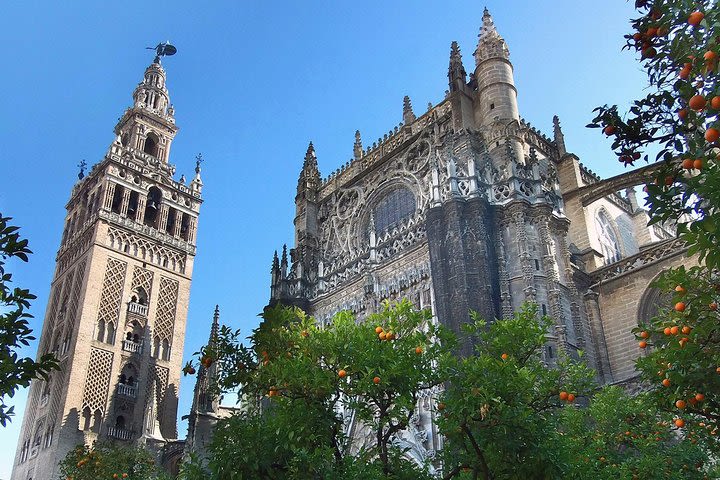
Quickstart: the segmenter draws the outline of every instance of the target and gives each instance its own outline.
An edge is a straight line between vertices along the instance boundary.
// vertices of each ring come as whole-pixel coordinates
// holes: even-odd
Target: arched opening
[[[82,426],[82,430],[86,431],[90,430],[91,426],[91,413],[90,409],[87,406],[83,409],[82,414],[82,418],[83,422]]]
[[[100,431],[101,424],[102,420],[102,412],[98,409],[94,412],[93,416],[93,420],[92,431],[95,433],[99,433]]]
[[[154,186],[149,189],[147,199],[144,218],[145,225],[152,227],[156,227],[157,220],[159,215],[158,214],[162,200],[162,191]]]
[[[127,214],[128,218],[132,219],[136,218],[139,200],[139,192],[133,190],[132,189],[130,193]]]
[[[107,325],[107,334],[106,338],[105,343],[112,344],[114,344],[115,338],[115,334],[116,330],[114,322],[108,322]]]
[[[105,327],[106,325],[104,320],[100,319],[98,322],[97,334],[96,339],[101,342],[103,342],[105,337]]]
[[[148,295],[143,287],[137,287],[133,292],[130,302],[145,306],[148,304]]]
[[[153,156],[157,156],[158,145],[159,141],[158,137],[153,133],[149,133],[146,138],[144,144],[143,151],[148,154]]]
[[[162,359],[165,360],[169,360],[170,356],[170,350],[169,343],[167,339],[163,339],[162,342]]]
[[[124,194],[124,187],[116,184],[115,186],[111,208],[112,211],[119,214],[121,212],[122,202]]]
[[[125,429],[125,420],[124,416],[120,415],[118,415],[116,419],[115,426],[120,429]]]
[[[128,133],[124,133],[121,138],[121,145],[123,146],[127,146],[129,142],[129,135]]]
[[[159,358],[160,352],[160,341],[159,337],[156,336],[154,339],[153,352],[153,357],[155,358]]]

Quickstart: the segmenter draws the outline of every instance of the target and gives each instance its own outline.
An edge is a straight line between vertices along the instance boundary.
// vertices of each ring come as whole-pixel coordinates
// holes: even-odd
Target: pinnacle
[[[460,56],[460,49],[457,41],[452,41],[451,46],[451,58],[453,57]]]

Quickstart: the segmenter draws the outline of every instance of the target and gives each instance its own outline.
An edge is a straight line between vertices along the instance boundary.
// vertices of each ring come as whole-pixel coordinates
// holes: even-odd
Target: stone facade
[[[202,186],[198,161],[195,177],[189,185],[173,179],[175,168],[168,163],[170,147],[177,130],[167,88],[165,71],[156,57],[133,94],[134,104],[123,115],[115,128],[116,137],[103,159],[85,176],[82,171],[67,204],[67,216],[39,346],[39,355],[52,352],[59,357],[61,370],[52,374],[48,381],[32,381],[13,469],[12,480],[48,480],[56,478],[57,465],[76,444],[108,439],[121,442],[139,442],[158,450],[177,437],[176,424],[180,372],[195,248],[195,241]]]
[[[377,310],[381,301],[408,297],[420,307],[432,309],[435,320],[457,331],[473,309],[486,319],[509,317],[524,301],[534,301],[555,323],[548,333],[544,359],[551,366],[560,352],[575,357],[581,349],[601,382],[631,381],[638,350],[630,331],[640,316],[652,314],[657,298],[647,286],[662,268],[688,262],[671,229],[647,225],[647,213],[638,207],[633,186],[644,183],[653,172],[653,165],[606,180],[600,179],[566,151],[559,120],[555,116],[552,140],[520,119],[509,51],[486,9],[475,55],[475,71],[467,77],[458,45],[452,42],[448,74],[449,88],[444,99],[417,117],[407,96],[403,103],[403,122],[368,147],[363,146],[360,132],[356,132],[353,159],[325,178],[321,178],[313,145],[307,149],[297,188],[294,247],[272,260],[270,303],[297,304],[324,323],[340,310],[352,310],[360,319]],[[431,392],[419,404],[411,429],[397,436],[396,443],[408,448],[407,455],[419,461],[433,458],[442,443],[434,428]],[[356,425],[349,414],[348,432],[357,447],[369,440],[362,425]]]

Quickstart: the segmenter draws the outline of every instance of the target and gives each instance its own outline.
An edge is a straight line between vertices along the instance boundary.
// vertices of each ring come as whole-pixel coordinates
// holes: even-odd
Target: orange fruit
[[[688,79],[690,75],[691,71],[692,70],[688,68],[684,68],[680,70],[679,77],[684,80]]]
[[[671,328],[669,327],[665,327],[663,331],[665,335],[670,335],[671,333]]]
[[[649,337],[649,333],[646,331],[642,331],[639,336],[644,339],[647,339]]]
[[[616,127],[612,125],[609,125],[605,127],[603,131],[607,136],[613,135],[616,129]]]
[[[342,369],[338,371],[338,376],[341,378],[345,378],[347,374],[347,372],[343,369]]]
[[[123,473],[122,476],[122,478],[127,478],[128,476],[128,474],[127,473]]]
[[[651,47],[645,48],[642,51],[642,58],[653,58],[655,57],[657,53],[656,49],[650,46]]]
[[[687,118],[687,114],[688,114],[687,110],[683,108],[684,109],[682,109],[678,111],[678,115],[681,120],[685,120]],[[716,98],[720,98],[720,97],[716,97]]]
[[[569,395],[568,393],[567,401],[570,402],[574,402],[575,398],[575,395],[571,393]]]
[[[686,408],[686,402],[683,400],[678,400],[675,402],[675,406],[679,409],[681,409],[681,410]]]
[[[657,36],[658,29],[654,27],[652,27],[647,30],[646,35],[648,38],[652,38],[656,36]]]
[[[116,473],[114,473],[113,476],[114,479],[118,478],[118,474]]]
[[[711,62],[715,61],[717,59],[717,55],[714,51],[710,50],[706,52],[705,51],[704,58],[706,61]]]
[[[639,345],[639,348],[644,349],[647,347],[647,342],[643,340],[644,341],[640,341],[638,345]]]
[[[688,24],[695,27],[696,26],[700,24],[700,23],[704,18],[704,13],[703,13],[699,11],[695,11],[690,14],[688,18]]]
[[[662,382],[662,385],[666,387],[669,387],[671,383],[669,379],[668,378],[664,378]]]
[[[717,373],[720,374],[720,367],[717,367],[716,370]]]
[[[384,332],[380,332],[378,336],[380,340],[385,340],[387,337],[387,333],[383,331]]]
[[[674,178],[671,176],[667,176],[664,181],[666,186],[671,186],[674,182]]]
[[[718,307],[718,304],[715,302],[713,302],[709,304],[709,309],[713,311],[716,311]]]
[[[310,334],[305,330],[304,329],[301,333],[301,336],[305,338],[306,337]]]
[[[688,326],[683,326],[681,330],[683,334],[687,334],[686,335],[690,333],[692,329]]]
[[[682,161],[682,168],[689,170],[693,168],[693,161],[694,160],[687,158]]]
[[[686,308],[686,304],[683,302],[679,302],[675,304],[674,309],[679,312],[684,312]]]
[[[705,395],[701,393],[697,393],[694,398],[695,398],[696,401],[701,402],[705,400]]]
[[[441,411],[445,409],[446,408],[446,404],[442,402],[441,402],[437,404],[437,410]]]
[[[376,376],[373,379],[373,383],[377,385],[378,384],[379,384],[381,380],[380,377]]]
[[[415,348],[415,352],[417,355],[421,355],[423,353],[423,349],[419,346]]]
[[[673,335],[677,335],[679,331],[679,327],[675,326],[674,326],[670,328],[670,333]]]
[[[717,141],[720,137],[720,130],[719,130],[715,128],[708,128],[705,133],[705,138],[707,142],[713,143]]]
[[[375,329],[375,333],[380,334],[382,331],[383,333],[383,328],[381,326],[377,326]]]
[[[677,418],[679,419],[675,419],[674,423],[676,427],[681,428],[682,428],[685,426],[685,422],[683,419]]]
[[[680,294],[684,294],[686,292],[685,288],[681,285],[677,285],[674,290],[678,293]]]
[[[693,168],[700,170],[703,168],[703,160],[701,159],[695,159],[693,163]]]
[[[563,401],[567,400],[568,396],[568,393],[564,391],[561,391],[559,394],[559,399]]]
[[[706,100],[704,96],[700,95],[695,95],[689,100],[689,104],[690,108],[697,111],[701,110],[705,107],[706,103]]]
[[[720,109],[720,96],[714,96],[711,100],[711,108],[716,110]]]
[[[507,360],[508,356],[509,357],[507,353],[503,353],[501,356],[502,360]]]

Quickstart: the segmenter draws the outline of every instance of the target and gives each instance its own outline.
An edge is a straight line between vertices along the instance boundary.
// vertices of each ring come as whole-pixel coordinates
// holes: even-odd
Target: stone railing
[[[682,240],[676,239],[669,239],[658,243],[645,249],[639,253],[599,269],[591,274],[592,282],[594,284],[605,282],[661,260],[670,256],[678,254],[686,250],[686,244]]]
[[[125,227],[132,231],[139,233],[156,240],[166,245],[170,245],[184,252],[195,255],[196,247],[190,243],[149,226],[140,223],[111,211],[100,209],[99,214],[100,218],[111,222],[117,225]]]
[[[136,386],[120,383],[117,386],[117,392],[118,394],[134,398],[136,398]]]
[[[131,440],[134,432],[118,427],[108,427],[108,437],[126,441]]]
[[[140,353],[142,350],[142,342],[135,342],[131,340],[123,340],[122,343],[122,350],[127,352],[134,353]]]
[[[128,312],[146,317],[147,317],[148,310],[148,306],[133,302],[129,302],[128,305]]]

